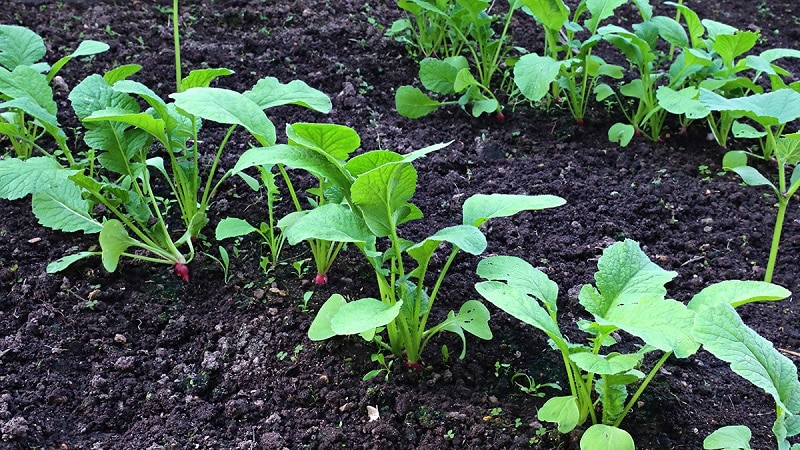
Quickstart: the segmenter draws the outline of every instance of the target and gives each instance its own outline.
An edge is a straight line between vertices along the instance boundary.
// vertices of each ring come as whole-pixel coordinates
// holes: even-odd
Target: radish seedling
[[[589,420],[592,424],[581,437],[581,448],[611,448],[623,450],[635,448],[631,436],[618,426],[635,406],[642,393],[670,356],[686,358],[696,353],[701,345],[725,361],[740,358],[749,359],[739,371],[736,365],[733,369],[767,390],[766,380],[775,380],[800,394],[800,387],[795,368],[793,376],[786,363],[769,360],[750,361],[757,355],[777,354],[776,350],[741,322],[733,307],[757,301],[774,301],[788,297],[791,293],[785,289],[765,282],[745,281],[727,281],[712,285],[695,295],[688,305],[666,298],[665,285],[677,275],[652,263],[635,241],[627,240],[608,247],[599,260],[595,286],[584,284],[578,297],[579,302],[594,318],[577,322],[578,329],[589,335],[587,344],[572,343],[562,331],[557,320],[558,286],[542,272],[520,258],[505,256],[488,257],[478,264],[477,274],[486,280],[475,285],[483,297],[507,313],[545,333],[562,356],[566,372],[570,395],[550,398],[539,410],[538,419],[556,423],[560,432],[567,433]],[[635,353],[620,353],[609,349],[618,343],[620,329],[645,342]],[[646,374],[640,370],[646,355],[656,351],[664,352]],[[800,395],[788,407],[778,410],[778,420],[800,411]],[[770,376],[763,378],[749,373],[767,372]],[[627,390],[637,385],[631,396]]]

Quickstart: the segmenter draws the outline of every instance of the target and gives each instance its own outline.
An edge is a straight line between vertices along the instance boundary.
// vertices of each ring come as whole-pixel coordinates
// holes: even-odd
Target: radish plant
[[[423,86],[430,91],[443,96],[460,94],[458,100],[440,100],[430,97],[420,89],[412,86],[401,86],[396,93],[395,100],[398,113],[404,117],[418,118],[431,113],[444,105],[458,104],[465,109],[470,104],[472,116],[477,117],[484,113],[495,113],[498,119],[503,120],[502,109],[494,93],[494,83],[496,76],[513,48],[508,41],[511,20],[515,11],[524,5],[521,0],[509,0],[508,11],[503,15],[491,15],[492,4],[487,0],[457,0],[445,8],[438,4],[424,0],[412,0],[406,3],[422,17],[417,19],[446,24],[443,32],[451,44],[445,47],[449,50],[435,58],[427,58],[421,61],[419,75]],[[491,26],[496,22],[501,22],[501,31],[497,35]]]
[[[14,156],[21,159],[28,159],[37,153],[57,159],[63,157],[66,161],[66,165],[71,166],[77,164],[67,142],[67,136],[61,128],[56,116],[57,108],[51,84],[62,67],[74,58],[91,56],[108,50],[109,46],[101,42],[90,40],[82,41],[72,53],[61,58],[51,66],[42,60],[46,53],[45,43],[39,35],[27,28],[11,25],[0,25],[0,107],[0,134],[7,137],[12,147]],[[57,149],[48,149],[42,146],[39,141],[44,135],[49,135],[56,143]]]
[[[524,0],[525,10],[530,13],[543,28],[545,33],[545,42],[543,54],[539,55],[534,53],[523,55],[514,66],[514,82],[526,99],[537,102],[549,95],[548,101],[564,99],[572,115],[580,126],[582,126],[592,92],[603,93],[610,91],[610,86],[598,82],[600,77],[605,76],[617,79],[623,78],[622,67],[607,63],[601,58],[592,54],[593,48],[602,41],[597,30],[602,21],[613,16],[616,9],[628,0],[585,0],[579,3],[571,17],[569,7],[560,0],[545,2]],[[583,18],[582,25],[578,22]]]
[[[545,333],[563,358],[570,394],[549,399],[537,413],[540,420],[556,423],[559,431],[565,434],[589,420],[592,424],[581,437],[581,448],[635,449],[632,437],[618,426],[635,406],[642,393],[670,356],[687,359],[702,346],[725,361],[732,362],[733,369],[769,392],[773,382],[782,385],[776,425],[800,412],[800,387],[795,366],[741,321],[733,307],[757,301],[776,301],[792,294],[784,288],[763,282],[749,281],[725,281],[708,287],[693,297],[687,305],[667,298],[665,286],[678,274],[664,270],[649,260],[636,242],[627,240],[608,247],[599,260],[595,286],[583,285],[577,300],[594,319],[578,321],[577,327],[588,336],[588,344],[573,343],[562,331],[558,322],[558,286],[539,270],[517,257],[495,256],[484,259],[478,265],[477,274],[487,280],[476,284],[477,291],[487,300],[507,313]],[[623,331],[645,342],[635,353],[623,353],[612,350],[620,338],[618,331]],[[645,374],[642,367],[645,356],[657,351],[663,354]]]

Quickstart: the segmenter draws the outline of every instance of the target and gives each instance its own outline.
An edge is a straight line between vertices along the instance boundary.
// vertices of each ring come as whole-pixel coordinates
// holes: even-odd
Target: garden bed
[[[262,198],[237,179],[230,179],[216,197],[202,250],[190,265],[192,280],[187,284],[163,266],[123,259],[116,273],[105,272],[99,258],[85,260],[56,275],[45,273],[47,264],[71,252],[97,245],[97,236],[54,232],[37,224],[28,200],[0,201],[0,445],[4,448],[125,449],[186,448],[578,448],[576,440],[537,420],[537,410],[555,390],[543,386],[544,398],[524,393],[511,379],[517,372],[529,375],[537,383],[565,383],[562,362],[543,336],[490,305],[493,341],[469,338],[466,359],[454,358],[460,345],[452,336],[435,337],[417,371],[397,361],[389,376],[362,381],[364,374],[379,367],[369,359],[377,347],[356,337],[313,342],[305,336],[317,309],[334,292],[355,298],[377,295],[370,268],[353,247],[344,251],[331,270],[327,286],[312,285],[313,270],[298,275],[290,262],[311,257],[301,244],[286,251],[287,263],[266,274],[258,267],[263,245],[252,237],[239,242],[227,284],[221,267],[209,256],[222,244],[233,254],[234,242],[213,240],[213,228],[222,217],[237,216],[259,223],[267,212]],[[536,265],[561,287],[559,315],[565,325],[585,316],[575,289],[592,280],[598,258],[612,242],[635,239],[656,264],[679,275],[668,287],[670,297],[684,302],[704,287],[724,279],[761,280],[771,241],[775,199],[720,168],[723,153],[700,122],[681,135],[672,123],[659,143],[637,137],[625,149],[607,141],[607,130],[619,113],[594,104],[583,127],[577,127],[566,110],[541,111],[526,104],[506,108],[503,122],[488,114],[475,119],[454,106],[418,120],[403,119],[394,110],[394,90],[417,76],[417,64],[402,45],[384,36],[385,28],[402,15],[391,2],[223,1],[184,2],[182,6],[184,68],[226,67],[236,72],[214,84],[242,92],[267,75],[286,83],[297,78],[332,97],[332,113],[324,115],[289,105],[270,111],[282,142],[285,123],[314,121],[347,125],[359,132],[363,150],[386,148],[402,153],[452,139],[451,145],[415,162],[421,180],[413,200],[426,216],[402,229],[409,238],[420,240],[433,230],[460,223],[461,203],[473,193],[549,194],[565,198],[566,206],[495,220],[485,230],[489,254],[519,256]],[[702,351],[687,360],[669,359],[621,426],[632,434],[639,448],[701,448],[704,437],[723,425],[744,424],[753,429],[753,448],[773,448],[774,401],[730,370],[727,364]],[[60,73],[68,89],[90,74],[133,62],[144,67],[134,78],[164,97],[175,90],[169,3],[144,1],[21,4],[1,1],[0,23],[26,25],[46,39],[49,58],[65,53],[82,38],[108,42],[110,50],[89,60],[73,61]],[[800,6],[780,1],[749,2],[727,0],[688,4],[702,17],[761,32],[760,48],[800,48]],[[780,302],[746,306],[739,311],[746,323],[781,349],[800,352],[800,319],[794,298]],[[440,318],[469,299],[477,299],[475,268],[480,258],[461,253],[444,282],[435,313]],[[800,216],[797,202],[789,207],[774,283],[800,291]],[[531,51],[540,51],[542,35],[529,17],[520,14],[514,23],[514,38]],[[244,133],[235,135],[221,164],[230,168],[249,143]],[[70,111],[66,90],[55,92],[60,111]],[[78,127],[77,119],[64,114],[61,125]],[[221,137],[225,129],[209,124],[206,132]],[[445,360],[438,348],[446,343],[454,355]],[[381,419],[371,421],[366,406],[376,407]],[[301,298],[308,291],[315,291],[306,306]],[[623,15],[617,24],[630,25]]]

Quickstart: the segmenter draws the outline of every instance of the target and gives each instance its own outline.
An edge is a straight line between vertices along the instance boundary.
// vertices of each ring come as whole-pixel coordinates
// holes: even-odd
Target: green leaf
[[[518,60],[513,69],[514,75],[514,82],[526,99],[535,102],[541,100],[544,96],[548,94],[551,84],[557,79],[563,63],[548,56],[540,56],[534,53],[524,55]]]
[[[347,335],[358,334],[387,324],[393,321],[398,315],[403,302],[399,301],[393,305],[389,305],[373,298],[364,298],[342,305],[331,319],[331,329],[338,335]]]
[[[761,281],[726,280],[707,287],[692,297],[687,306],[690,310],[698,312],[705,308],[726,304],[735,307],[754,302],[763,301],[776,301],[784,299],[791,295],[790,291],[778,285]]]
[[[8,158],[0,160],[0,197],[9,200],[17,199],[64,184],[67,178],[78,171],[66,169],[53,159],[45,156],[30,158],[24,161],[16,158]]]
[[[455,333],[461,338],[462,344],[462,350],[458,359],[463,359],[466,355],[466,339],[463,331],[466,331],[481,339],[488,340],[492,340],[492,333],[488,323],[490,319],[490,314],[487,308],[481,302],[474,300],[469,300],[463,304],[457,315],[451,310],[443,323],[443,330],[449,331]]]
[[[442,94],[451,94],[455,93],[454,84],[460,68],[455,65],[445,61],[433,58],[424,58],[420,63],[419,75],[421,83],[427,90]]]
[[[50,188],[34,193],[32,199],[32,210],[41,225],[56,230],[68,232],[82,231],[87,234],[99,233],[102,225],[90,215],[92,203],[83,198],[81,189],[71,181],[66,181]]]
[[[718,429],[704,439],[703,444],[703,450],[732,449],[738,449],[751,450],[750,443],[752,434],[749,428],[745,426],[738,425],[736,426],[726,426]]]
[[[67,140],[67,136],[61,128],[57,120],[57,117],[43,108],[32,99],[27,97],[22,97],[0,104],[0,109],[8,109],[12,110],[17,109],[23,112],[36,120],[36,124],[42,127],[60,144],[65,144]],[[2,122],[2,125],[9,126],[8,130],[0,131],[4,134],[15,136],[22,130],[18,129],[16,124],[10,123],[6,124]]]
[[[616,123],[611,126],[608,132],[608,138],[610,142],[614,142],[619,143],[623,148],[629,144],[635,133],[635,129],[632,125],[623,123]]]
[[[683,27],[673,18],[665,16],[655,16],[649,22],[657,26],[659,34],[665,41],[674,46],[682,49],[689,47],[689,39]]]
[[[578,424],[580,416],[577,397],[572,396],[551,397],[539,410],[537,414],[537,419],[558,424],[558,431],[561,433],[567,433],[573,430]]]
[[[416,191],[417,173],[411,164],[401,162],[385,164],[361,175],[356,179],[351,188],[352,201],[361,211],[368,227],[376,237],[389,236],[398,225],[414,217],[408,213],[414,211],[408,201]]]
[[[214,80],[219,77],[232,75],[234,72],[226,68],[210,68],[206,69],[197,69],[190,72],[188,76],[181,81],[181,86],[184,90],[196,87],[209,87]]]
[[[56,115],[57,111],[57,106],[53,98],[53,92],[44,75],[27,66],[19,66],[10,72],[0,68],[0,93],[10,99],[29,98],[51,115]]]
[[[332,104],[329,97],[320,91],[310,87],[304,82],[300,80],[293,80],[287,84],[283,84],[273,77],[260,79],[252,89],[244,93],[244,96],[256,103],[262,110],[278,106],[290,104],[301,106],[323,113],[329,113],[332,108]]]
[[[473,255],[477,255],[483,252],[487,245],[485,235],[477,228],[470,225],[459,225],[445,228],[436,232],[435,234],[427,238],[421,242],[410,247],[406,250],[408,254],[414,258],[418,263],[427,262],[432,254],[439,246],[441,242],[449,242],[464,251]]]
[[[766,178],[754,168],[747,165],[747,156],[746,152],[740,151],[728,151],[723,158],[723,169],[733,171],[738,174],[747,185],[754,186],[767,186],[771,187],[773,191],[777,191],[776,187]]]
[[[82,120],[96,111],[111,108],[132,113],[136,113],[140,112],[139,105],[135,98],[125,93],[116,91],[99,74],[93,74],[81,81],[69,94],[69,99],[78,118]]]
[[[678,358],[687,357],[697,351],[699,344],[692,339],[691,331],[694,314],[681,303],[674,300],[665,299],[666,290],[664,285],[676,276],[675,272],[667,271],[650,261],[635,241],[627,240],[617,243],[606,249],[598,262],[598,271],[595,275],[597,288],[590,285],[584,285],[579,294],[579,302],[593,315],[600,325],[613,325],[641,338],[647,343],[663,351],[673,351]]]
[[[523,211],[529,211],[545,209],[560,206],[566,203],[565,199],[551,195],[525,195],[503,194],[475,194],[467,199],[462,206],[462,223],[478,227],[490,219],[511,216]]]
[[[553,30],[559,30],[569,18],[569,9],[562,0],[520,0],[521,4],[529,9],[533,14],[537,21],[541,23],[546,29]]]
[[[89,56],[104,52],[110,48],[108,44],[102,42],[91,40],[85,40],[80,43],[77,49],[70,54],[59,59],[50,69],[47,75],[48,81],[53,79],[53,78],[65,64],[75,58]]]
[[[482,99],[476,100],[472,102],[472,109],[471,113],[473,117],[478,117],[484,113],[488,114],[500,111],[499,110],[499,103],[494,99],[490,99]]]
[[[373,236],[362,219],[347,207],[341,204],[329,203],[308,211],[289,225],[282,219],[277,225],[283,228],[283,233],[289,243],[293,245],[305,240],[318,239],[334,242],[366,243],[374,240]]]
[[[258,232],[259,230],[251,225],[245,220],[232,217],[228,217],[219,222],[215,230],[215,238],[218,240],[222,240],[234,237],[244,236],[254,232]]]
[[[525,261],[519,258],[510,256],[493,256],[480,261],[477,268],[476,273],[481,277],[491,281],[502,281],[543,303],[552,317],[557,313],[557,299],[559,290],[557,284],[549,279],[546,274],[535,268]]]
[[[125,123],[146,132],[156,138],[157,140],[166,145],[168,141],[165,130],[165,124],[164,120],[156,118],[147,113],[139,113],[131,114],[124,111],[113,109],[104,109],[93,112],[90,116],[83,119],[86,122],[97,122],[108,121]],[[106,148],[94,146],[93,148],[106,150]]]
[[[110,219],[103,224],[99,237],[99,241],[102,251],[102,260],[104,268],[110,272],[114,272],[118,265],[119,260],[122,255],[130,246],[137,242],[130,237],[122,222],[116,219]]]
[[[586,0],[586,5],[591,15],[584,23],[585,28],[592,34],[596,31],[601,21],[614,15],[614,11],[620,6],[628,2],[625,0]]]
[[[642,355],[638,354],[619,354],[615,353],[608,355],[599,355],[588,352],[570,354],[569,357],[578,367],[584,371],[604,375],[608,375],[625,373],[637,366],[642,361]]]
[[[309,339],[313,341],[319,341],[328,339],[336,335],[331,326],[331,320],[347,302],[340,294],[332,294],[320,308],[315,318],[309,327],[308,334]]]
[[[759,335],[745,324],[731,306],[721,305],[713,307],[703,308],[696,316],[693,333],[697,340],[702,343],[704,348],[718,358],[729,363],[732,370],[772,396],[779,407],[794,414],[800,411],[800,383],[796,367],[793,362],[777,351],[771,342]]]
[[[359,148],[361,144],[359,134],[350,127],[334,124],[297,123],[286,126],[286,132],[290,145],[298,145],[324,152],[340,160],[346,160],[352,152]]]
[[[99,255],[99,252],[93,252],[85,251],[65,256],[59,259],[48,264],[46,269],[46,273],[51,274],[59,272],[65,269],[74,263],[78,261],[89,257],[93,257]]]
[[[581,437],[580,446],[580,450],[635,450],[635,445],[632,437],[626,431],[619,428],[603,424],[595,424],[588,428]]]
[[[515,286],[510,285],[496,281],[485,281],[477,283],[475,287],[479,294],[497,307],[521,321],[545,333],[551,338],[561,343],[565,342],[558,327],[556,320],[533,298]]]
[[[480,85],[474,77],[468,68],[463,68],[457,73],[456,78],[454,82],[454,90],[459,93],[464,91],[471,87]]]
[[[397,111],[401,116],[412,119],[416,119],[429,114],[437,110],[441,105],[441,103],[428,97],[426,94],[416,87],[406,85],[398,88],[395,94],[395,102]]]
[[[261,106],[246,96],[231,90],[207,87],[208,88],[192,88],[180,93],[169,94],[175,101],[175,106],[189,114],[219,123],[233,125],[241,125],[251,133],[262,146],[274,145],[276,140],[276,134],[274,126],[264,113]]]
[[[752,49],[760,37],[759,33],[751,31],[738,31],[734,34],[720,34],[716,36],[712,45],[712,49],[719,54],[723,61],[724,67],[728,68],[733,67],[735,58]]]
[[[142,66],[135,64],[129,64],[125,65],[122,65],[106,72],[102,77],[109,86],[112,86],[119,81],[124,80],[137,73],[142,70]]]
[[[656,96],[659,105],[665,110],[673,114],[680,115],[685,115],[687,119],[698,119],[706,117],[710,112],[698,98],[699,92],[697,88],[692,86],[684,88],[679,91],[676,91],[669,87],[665,86],[661,86],[657,89]]]
[[[10,70],[12,70],[18,66],[30,66],[42,60],[46,52],[46,48],[43,39],[36,33],[24,27],[13,25],[0,25],[0,64]]]
[[[713,111],[728,111],[741,114],[754,120],[764,126],[774,126],[788,123],[800,117],[800,93],[790,89],[782,89],[764,94],[756,94],[745,97],[739,97],[728,99],[707,89],[701,88],[699,99],[709,109]]]

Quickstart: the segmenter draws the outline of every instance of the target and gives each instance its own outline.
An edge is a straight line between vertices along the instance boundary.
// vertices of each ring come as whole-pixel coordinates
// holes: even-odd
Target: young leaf
[[[410,163],[388,163],[363,174],[356,179],[351,188],[352,201],[360,208],[367,225],[374,235],[378,237],[389,236],[398,225],[410,219],[415,218],[413,214],[414,210],[408,202],[416,190],[417,172]]]
[[[677,91],[667,86],[661,86],[657,89],[656,96],[659,106],[673,114],[680,115],[684,115],[689,119],[697,119],[706,117],[710,112],[698,98],[699,92],[696,87],[690,86]]]
[[[308,331],[308,336],[311,341],[319,341],[328,339],[336,335],[331,326],[331,320],[338,312],[341,307],[347,303],[345,299],[339,294],[333,294],[320,308]]]
[[[59,272],[65,269],[74,263],[80,260],[90,257],[96,256],[100,254],[99,252],[93,252],[85,251],[65,256],[59,259],[48,264],[46,269],[46,273],[51,274]]]
[[[47,75],[47,80],[51,81],[64,65],[75,58],[89,56],[107,51],[111,47],[107,44],[102,42],[91,40],[85,40],[80,43],[77,49],[70,54],[59,59],[50,69]]]
[[[209,87],[211,83],[218,77],[231,75],[235,72],[226,68],[217,68],[213,69],[209,68],[210,69],[197,69],[190,72],[188,76],[181,81],[181,86],[184,90],[196,87]]]
[[[333,124],[298,123],[287,125],[286,132],[290,145],[298,145],[324,152],[340,160],[346,160],[352,152],[361,147],[360,138],[356,131],[349,127],[341,125]]]
[[[222,240],[233,237],[240,237],[257,231],[259,230],[248,223],[248,222],[242,219],[232,217],[228,217],[219,222],[215,230],[215,238],[218,240]]]
[[[453,63],[433,58],[424,58],[420,63],[419,76],[422,84],[427,90],[442,94],[455,94],[454,83],[461,67]],[[466,60],[462,55],[460,58]]]
[[[99,237],[99,241],[102,251],[102,259],[103,265],[107,271],[112,272],[116,270],[119,260],[123,253],[132,245],[136,243],[129,235],[124,226],[118,219],[110,219],[103,224]]]
[[[549,422],[553,422],[558,424],[558,431],[561,433],[568,433],[577,426],[580,419],[580,413],[578,405],[578,399],[573,396],[562,396],[560,397],[553,397],[546,401],[544,405],[539,410],[537,414],[537,419]]]
[[[475,287],[479,294],[497,307],[519,320],[544,332],[552,339],[564,342],[563,338],[556,322],[540,304],[533,298],[514,286],[495,281],[478,282]]]
[[[608,355],[597,355],[590,352],[583,352],[569,355],[569,357],[578,367],[584,371],[604,375],[608,375],[625,373],[637,366],[642,361],[642,355],[638,354],[620,354],[616,353]]]
[[[628,432],[619,428],[603,424],[595,424],[588,428],[581,437],[580,444],[581,450],[635,450],[635,445],[633,439]]]
[[[728,151],[723,158],[723,169],[730,170],[738,174],[747,185],[754,186],[767,186],[771,187],[773,191],[777,191],[774,185],[756,169],[747,165],[747,154],[742,151]]]
[[[462,344],[462,351],[459,356],[459,359],[463,359],[466,354],[466,339],[464,333],[466,331],[483,340],[492,340],[492,333],[488,323],[490,319],[490,314],[487,308],[481,302],[474,300],[469,300],[463,304],[457,315],[450,311],[447,318],[443,323],[442,329],[456,334],[461,338]]]
[[[475,194],[467,199],[462,206],[463,224],[479,227],[488,220],[495,218],[511,216],[523,211],[529,211],[545,209],[560,206],[566,203],[565,199],[551,195],[525,195],[503,194]]]
[[[745,325],[732,307],[727,305],[704,308],[697,313],[693,330],[693,334],[705,349],[718,358],[729,363],[732,370],[772,396],[779,407],[793,414],[800,412],[800,383],[796,367],[793,362],[778,352],[770,342]]]
[[[737,30],[736,33],[726,34],[721,34],[716,36],[712,45],[712,49],[719,54],[723,61],[724,67],[733,67],[735,58],[750,50],[756,43],[760,37],[760,33],[751,31],[743,31]]]
[[[761,281],[726,280],[707,287],[692,297],[687,306],[690,310],[698,312],[706,308],[722,304],[726,304],[736,307],[746,304],[759,301],[778,301],[790,296],[792,292],[782,287],[774,284]]]
[[[395,101],[397,111],[401,116],[412,119],[416,119],[429,114],[437,110],[441,105],[441,103],[430,98],[417,87],[407,86],[401,86],[396,90]]]
[[[518,60],[513,69],[514,75],[514,82],[526,99],[535,102],[541,100],[549,91],[551,84],[557,79],[563,63],[548,56],[540,56],[534,53],[524,55]]]
[[[635,133],[635,129],[632,125],[623,123],[616,123],[608,130],[608,138],[610,142],[614,142],[619,143],[623,148],[629,144]]]
[[[387,324],[396,318],[399,313],[403,303],[404,302],[400,301],[393,305],[389,305],[374,298],[365,298],[342,305],[331,319],[331,329],[338,335],[347,335],[358,334]]]
[[[482,232],[476,227],[469,225],[460,225],[447,227],[437,232],[423,241],[408,248],[406,251],[418,261],[427,261],[433,251],[439,246],[441,242],[449,242],[464,251],[473,255],[480,255],[486,248],[487,244],[486,239]]]
[[[569,18],[569,9],[562,0],[520,0],[520,3],[529,9],[538,22],[541,22],[544,27],[551,30],[559,30]]]
[[[628,2],[625,0],[586,0],[586,5],[591,15],[584,23],[585,28],[591,33],[594,33],[597,29],[601,21],[614,15],[614,11],[620,6]]]
[[[286,84],[280,83],[274,76],[260,79],[252,89],[244,93],[243,95],[256,103],[262,110],[282,105],[292,104],[308,108],[326,114],[330,112],[332,105],[329,97],[325,94],[309,86],[304,82],[300,80],[294,80]]]

